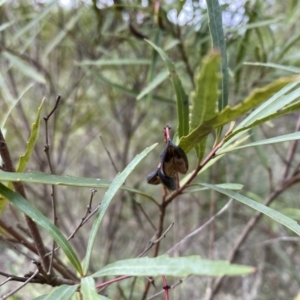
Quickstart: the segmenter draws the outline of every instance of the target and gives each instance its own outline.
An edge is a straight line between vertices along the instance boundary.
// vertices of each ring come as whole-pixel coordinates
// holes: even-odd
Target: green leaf
[[[57,36],[52,38],[50,43],[49,43],[45,49],[42,60],[45,60],[46,58],[56,46],[60,44],[63,39],[68,35],[71,30],[75,25],[79,19],[81,15],[84,10],[82,8],[78,10],[75,10],[75,15],[71,17],[71,18],[64,27],[64,28],[60,30]]]
[[[23,60],[22,60],[18,57],[13,55],[6,51],[5,51],[1,53],[5,58],[9,60],[11,64],[15,66],[19,72],[23,73],[26,77],[27,76],[36,81],[43,84],[46,84],[46,80],[45,79],[40,73],[29,64]]]
[[[286,71],[288,72],[295,73],[299,74],[300,72],[300,68],[292,66],[281,65],[279,64],[271,63],[267,63],[249,62],[244,62],[244,65],[260,66],[265,67],[273,68]]]
[[[104,196],[100,207],[94,220],[92,228],[90,232],[87,248],[85,260],[84,273],[86,274],[88,270],[92,252],[92,250],[98,231],[100,224],[107,209],[111,201],[116,193],[120,188],[126,179],[141,160],[151,151],[152,151],[157,144],[154,144],[146,149],[135,157],[124,170],[115,177]]]
[[[55,225],[51,222],[38,210],[19,194],[13,191],[5,186],[0,182],[0,193],[14,206],[32,219],[36,223],[48,232],[55,241],[58,244],[69,259],[70,262],[79,273],[82,274],[82,270],[81,265],[74,251],[66,239]]]
[[[146,59],[101,59],[97,60],[84,60],[76,63],[79,65],[82,66],[106,66],[125,65],[146,65],[150,64],[151,61]]]
[[[207,5],[209,20],[209,26],[213,44],[213,47],[220,50],[221,54],[221,60],[222,64],[221,68],[222,72],[222,92],[221,96],[219,100],[219,111],[221,111],[227,106],[228,100],[228,69],[227,60],[226,45],[223,31],[222,18],[222,12],[218,0],[206,0]]]
[[[255,89],[243,102],[233,107],[227,107],[215,117],[207,121],[200,125],[195,129],[188,135],[181,138],[179,144],[180,148],[187,153],[191,150],[200,142],[211,132],[216,129],[236,119],[263,102],[290,82],[294,81],[298,78],[295,76],[291,76],[293,77],[281,78],[266,86],[262,88]]]
[[[0,24],[0,32],[5,30],[5,29],[9,27],[13,24],[15,23],[12,21],[11,22],[7,22],[2,24],[1,26]]]
[[[40,27],[36,25],[42,20],[44,21],[46,20],[46,16],[50,13],[58,1],[59,0],[54,0],[49,3],[47,2],[49,5],[45,7],[46,8],[42,11],[38,11],[40,12],[28,23],[22,28],[20,28],[17,32],[17,34],[13,36],[13,38],[11,42],[14,43],[20,38],[24,36],[24,34],[28,31],[33,27],[39,28]]]
[[[139,95],[139,91],[137,90],[129,89],[116,83],[109,80],[103,76],[98,73],[100,72],[94,72],[92,69],[91,71],[93,74],[95,76],[103,82],[114,88],[119,91],[127,95],[131,96],[136,97]],[[159,101],[162,102],[174,103],[175,105],[175,101],[165,98],[158,96],[153,96],[153,100]]]
[[[25,169],[27,164],[30,159],[35,145],[38,138],[40,125],[40,120],[41,110],[45,99],[43,99],[39,107],[38,106],[38,110],[35,122],[32,124],[31,129],[29,140],[27,143],[25,154],[20,156],[18,166],[16,172],[23,172]]]
[[[91,276],[96,277],[122,275],[137,276],[157,276],[161,275],[170,276],[182,277],[190,275],[221,276],[225,275],[232,276],[243,275],[255,272],[253,267],[230,264],[228,261],[214,261],[201,259],[199,256],[179,257],[175,258],[163,255],[155,258],[146,257],[123,260],[115,262],[104,267]]]
[[[240,190],[244,187],[243,186],[242,184],[232,183],[225,183],[221,184],[217,184],[215,185],[224,189],[236,190]],[[185,190],[184,193],[193,193],[206,190],[209,188],[203,187],[200,188],[196,186],[202,186],[202,184],[201,183],[197,184],[199,183],[195,184],[190,184],[188,188],[188,189]]]
[[[177,73],[175,65],[171,61],[162,49],[151,42],[146,40],[160,55],[164,62],[168,70],[171,82],[176,95],[177,103],[177,108],[178,128],[177,130],[179,138],[188,134],[189,130],[189,117],[188,98],[183,88],[182,83]]]
[[[151,58],[151,63],[148,70],[147,78],[147,82],[150,83],[154,80],[154,77],[156,77],[156,68],[158,60],[158,57],[159,55],[155,49],[152,49]],[[154,38],[154,42],[157,46],[158,45],[160,44],[161,36],[161,32],[160,28],[158,28],[155,31]],[[153,99],[153,93],[151,90],[149,94],[148,92],[147,103],[148,108],[149,108]]]
[[[300,139],[300,132],[296,132],[294,133],[288,134],[271,138],[258,141],[254,142],[244,145],[233,148],[223,149],[219,149],[221,150],[217,151],[217,154],[222,154],[224,153],[233,151],[249,147],[264,145],[282,142],[291,141]]]
[[[216,112],[218,97],[219,96],[218,89],[220,78],[218,73],[220,56],[218,51],[213,51],[208,55],[204,58],[202,64],[200,68],[200,72],[196,76],[196,90],[191,94],[192,103],[190,121],[190,131],[195,129],[206,121],[211,119],[216,116]],[[204,155],[205,148],[206,142],[205,138],[200,144],[196,146],[196,150],[198,159],[200,161]]]
[[[201,184],[204,186],[217,191],[239,201],[244,204],[270,217],[276,221],[287,227],[291,230],[295,232],[296,234],[300,235],[300,227],[297,222],[291,219],[275,210],[270,208],[247,197],[233,191],[223,189],[214,185],[208,184]]]
[[[166,79],[167,79],[168,75],[168,71],[164,71],[156,75],[156,77],[140,92],[136,99],[139,100],[152,91]]]
[[[38,137],[39,130],[40,124],[40,119],[41,109],[43,105],[44,101],[44,99],[43,99],[39,108],[35,122],[32,124],[30,136],[28,141],[27,144],[26,150],[24,155],[20,156],[18,166],[16,172],[23,172],[31,156]],[[7,201],[4,199],[0,199],[0,216],[2,213],[4,208],[5,208]],[[8,187],[11,188],[13,184],[9,183]]]
[[[34,299],[35,300],[58,300],[56,299],[63,300],[69,300],[75,293],[78,287],[78,285],[62,285],[52,289],[50,293],[46,295],[40,296]]]
[[[5,125],[8,118],[15,107],[19,102],[27,91],[32,87],[35,85],[31,83],[30,82],[20,93],[18,99],[14,100],[12,98],[12,101],[7,101],[7,103],[10,102],[12,102],[8,104],[9,107],[6,112],[4,116],[1,116],[1,122],[0,127],[3,129]],[[5,88],[5,87],[2,86],[1,81],[2,78],[0,78],[0,86],[2,89],[2,93]],[[9,95],[8,98],[10,98]],[[6,94],[6,92],[4,93]],[[4,96],[6,97],[6,95]]]
[[[96,289],[94,279],[91,277],[83,277],[81,280],[81,292],[83,299],[84,300],[99,300],[99,296]]]
[[[299,221],[300,219],[300,209],[294,208],[282,208],[284,209],[280,209],[280,213],[281,213],[294,220]]]
[[[289,106],[286,106],[294,101],[298,99],[300,95],[300,89],[293,90],[298,84],[299,86],[300,81],[298,80],[289,84],[275,94],[267,101],[262,104],[247,116],[226,139],[226,143],[224,144],[222,148],[226,148],[230,144],[237,140],[239,137],[250,129],[260,124],[267,122],[267,121],[278,117],[299,109],[299,101]],[[292,90],[293,91],[288,94],[287,93]]]
[[[12,172],[5,172],[0,170],[0,181],[10,181],[34,183],[54,185],[72,186],[90,188],[95,188],[108,189],[112,181],[101,179],[79,177],[64,175],[57,175],[39,172],[18,173]],[[120,189],[135,193],[154,201],[153,197],[145,193],[133,188],[122,185]]]

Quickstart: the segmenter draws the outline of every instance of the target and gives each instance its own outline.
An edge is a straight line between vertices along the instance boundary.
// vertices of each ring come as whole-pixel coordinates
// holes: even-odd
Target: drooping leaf
[[[227,107],[214,118],[205,122],[192,131],[188,136],[185,136],[180,139],[179,146],[182,149],[187,153],[191,150],[209,134],[213,130],[224,125],[229,123],[265,101],[271,96],[282,88],[289,83],[296,80],[298,77],[292,76],[293,77],[281,78],[270,84],[262,88],[255,89],[243,102],[233,107]]]
[[[96,216],[91,230],[89,236],[85,260],[84,273],[86,274],[88,270],[90,262],[92,251],[93,246],[97,235],[100,224],[107,209],[111,201],[116,193],[120,188],[126,179],[137,165],[157,144],[154,144],[146,149],[135,157],[124,170],[115,177],[104,196],[99,210],[98,211]]]
[[[56,299],[63,300],[69,300],[75,293],[78,287],[78,285],[62,285],[52,289],[50,293],[46,295],[40,296],[36,298],[33,299],[35,300],[58,300]]]
[[[219,100],[219,104],[218,107],[220,112],[227,106],[228,100],[228,70],[227,59],[226,46],[223,29],[222,20],[222,12],[218,0],[206,0],[209,19],[209,24],[210,32],[212,39],[213,47],[221,52],[221,63],[222,77],[221,96]]]
[[[216,115],[217,106],[219,94],[218,89],[220,79],[219,72],[219,63],[220,57],[219,52],[213,51],[203,59],[199,72],[196,76],[195,82],[196,84],[196,90],[191,94],[192,103],[190,117],[190,131],[192,131],[206,121],[211,119],[215,117]],[[206,142],[206,139],[204,139],[200,144],[196,146],[196,151],[198,160],[201,160],[204,154]]]
[[[170,79],[172,83],[173,88],[176,95],[177,108],[178,128],[177,130],[179,138],[188,134],[189,130],[189,123],[188,98],[183,88],[182,83],[177,73],[176,68],[174,64],[165,53],[161,48],[155,45],[151,41],[146,40],[161,56],[169,72]]]
[[[255,201],[247,197],[233,191],[223,189],[214,185],[208,184],[201,184],[204,186],[217,191],[239,201],[244,204],[270,217],[276,221],[280,223],[296,233],[296,234],[300,235],[300,225],[295,221],[291,219],[277,211],[273,209]]]
[[[96,277],[122,275],[141,276],[158,276],[160,275],[181,277],[190,275],[221,276],[226,275],[233,276],[249,274],[255,271],[253,267],[231,264],[227,261],[213,261],[202,259],[198,256],[180,257],[170,257],[165,255],[154,258],[145,257],[123,260],[112,263],[104,267],[91,276]]]
[[[39,172],[18,173],[12,172],[5,172],[0,170],[0,181],[17,181],[23,182],[44,184],[55,185],[72,186],[90,188],[95,188],[108,189],[111,183],[111,181],[106,180],[98,178],[89,178],[79,177],[64,175],[57,175]],[[129,191],[130,192],[135,193],[154,201],[153,197],[139,190],[129,187],[125,186],[121,186],[120,189]]]
[[[12,205],[21,211],[28,216],[36,223],[48,232],[48,233],[55,241],[61,248],[68,258],[70,262],[79,273],[82,274],[82,268],[78,258],[76,254],[71,246],[67,240],[56,226],[38,210],[33,206],[25,199],[18,193],[15,192],[5,186],[0,182],[0,194],[4,196]]]

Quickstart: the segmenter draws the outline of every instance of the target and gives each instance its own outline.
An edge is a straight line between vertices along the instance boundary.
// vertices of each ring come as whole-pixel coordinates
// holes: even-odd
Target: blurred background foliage
[[[1,0],[0,12],[0,122],[6,133],[6,138],[15,163],[24,151],[37,110],[42,98],[46,98],[43,115],[50,113],[58,93],[62,98],[61,105],[50,122],[51,153],[56,174],[101,178],[110,180],[147,146],[159,141],[159,146],[141,163],[128,179],[126,184],[146,192],[159,200],[161,196],[161,187],[146,185],[146,175],[157,167],[159,154],[164,144],[162,131],[165,125],[171,125],[173,135],[177,128],[175,96],[164,65],[158,54],[144,41],[145,37],[162,48],[176,65],[185,90],[189,96],[194,87],[194,79],[202,59],[212,49],[205,1],[157,1],[116,1],[75,1]],[[271,0],[227,1],[219,1],[222,6],[224,30],[226,38],[229,68],[229,104],[234,105],[242,101],[254,88],[263,86],[280,77],[299,72],[300,64],[300,2]],[[300,291],[298,241],[288,229],[264,217],[240,250],[237,262],[257,266],[257,273],[242,278],[226,280],[215,299],[290,299]],[[141,253],[156,231],[144,214],[155,224],[159,217],[157,207],[145,198],[120,191],[106,214],[92,261],[93,272],[109,262],[134,257]],[[243,184],[245,193],[261,202],[277,182],[284,166],[288,143],[284,143],[234,152],[225,156],[199,177],[199,182],[221,183],[228,182]],[[199,254],[204,258],[225,259],[235,239],[254,211],[236,202],[216,222],[191,241],[175,255]],[[174,219],[176,224],[161,244],[161,254],[194,229],[200,226],[226,203],[227,198],[212,191],[182,195],[172,203],[165,224],[166,228]],[[84,215],[90,196],[89,189],[58,187],[58,225],[68,236]],[[272,121],[253,130],[251,138],[255,140],[292,132],[296,127],[298,112]],[[202,299],[211,279],[193,276],[177,287],[171,299]],[[279,197],[273,207],[296,220],[300,219],[298,199],[300,186],[295,185]],[[50,186],[27,184],[29,200],[50,218],[51,206]],[[0,269],[10,269],[14,274],[22,273],[30,263],[26,258],[16,257],[16,253],[0,242]],[[49,172],[47,160],[43,150],[45,142],[45,130],[42,122],[39,140],[27,170]],[[88,224],[78,232],[72,242],[80,258],[84,258],[88,234],[91,224]],[[132,281],[128,280],[109,287],[106,292],[113,299],[127,299]],[[30,285],[24,289],[24,295],[14,299],[29,299],[41,294],[41,286]],[[132,299],[139,299],[144,287],[144,279],[138,279]],[[195,154],[192,150],[189,156],[191,170],[196,162]],[[13,217],[8,206],[2,216],[5,220]],[[104,191],[98,190],[94,201],[100,202]],[[248,65],[244,62],[266,63],[268,65]],[[212,146],[212,140],[208,139],[207,152]],[[297,166],[299,158],[297,154],[293,163]]]

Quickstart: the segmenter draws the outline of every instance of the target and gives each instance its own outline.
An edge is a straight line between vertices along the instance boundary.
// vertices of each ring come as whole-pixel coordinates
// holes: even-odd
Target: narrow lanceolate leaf
[[[157,144],[154,144],[146,149],[135,157],[125,169],[115,177],[104,196],[100,207],[95,218],[89,237],[86,254],[85,261],[84,273],[86,274],[88,270],[91,257],[92,250],[98,231],[100,224],[107,209],[111,201],[116,193],[120,188],[126,179],[129,175],[143,158],[151,151],[152,151]]]
[[[23,172],[25,169],[27,164],[30,159],[35,145],[38,138],[39,131],[40,125],[40,119],[41,111],[44,101],[44,99],[43,99],[40,106],[39,106],[35,122],[33,124],[32,123],[30,136],[28,141],[27,144],[26,150],[24,154],[20,156],[19,161],[16,172]]]
[[[242,184],[232,183],[225,183],[221,184],[217,184],[215,185],[224,189],[236,190],[240,190],[244,187],[243,186]],[[201,183],[198,184],[192,184],[188,186],[190,187],[183,192],[186,193],[193,193],[206,190],[209,188],[203,187]],[[200,186],[202,187],[199,187]]]
[[[84,10],[82,9],[78,10],[76,10],[75,15],[73,15],[64,27],[62,31],[61,29],[58,34],[59,35],[57,35],[51,39],[51,41],[47,46],[44,52],[43,57],[43,61],[52,51],[52,50],[56,48],[61,42],[69,33],[69,32],[75,25],[79,19],[81,15]]]
[[[40,26],[37,26],[40,21],[45,21],[48,14],[52,11],[54,6],[57,4],[58,0],[54,0],[54,1],[47,2],[48,5],[46,6],[44,10],[40,11],[35,15],[31,14],[34,16],[32,20],[23,27],[19,29],[15,35],[13,36],[12,43],[16,42],[19,38],[23,37],[26,32],[30,30],[34,27],[38,28]]]
[[[300,139],[300,132],[296,132],[290,134],[279,136],[272,138],[262,140],[254,142],[244,145],[233,148],[223,149],[222,149],[216,153],[219,154],[220,154],[237,150],[245,148],[258,146],[265,145],[282,142],[291,141]]]
[[[109,59],[89,60],[84,60],[76,64],[84,66],[86,65],[93,66],[106,66],[125,65],[146,65],[150,64],[150,60],[142,59],[119,59],[115,58],[117,59]]]
[[[114,82],[110,80],[109,80],[103,76],[98,72],[94,72],[93,70],[89,70],[92,72],[93,76],[97,77],[98,79],[106,84],[127,95],[131,96],[136,97],[139,95],[139,90],[129,89]],[[169,99],[154,95],[153,98],[153,100],[163,102],[167,102],[171,104],[175,103],[175,101],[170,99]],[[87,70],[87,66],[85,69]],[[1,85],[1,81],[0,83]]]
[[[223,110],[227,106],[228,100],[228,69],[227,60],[226,45],[223,31],[222,18],[222,12],[218,0],[206,0],[208,12],[210,33],[212,38],[213,46],[215,49],[219,49],[221,53],[222,87],[221,96],[219,100],[219,111]]]
[[[202,259],[198,256],[180,257],[175,258],[163,255],[155,258],[147,257],[123,260],[110,264],[99,270],[99,271],[92,275],[93,277],[112,276],[120,275],[139,276],[157,276],[161,275],[181,277],[192,275],[219,276],[227,275],[230,276],[245,275],[254,272],[254,267],[230,264],[228,261],[213,261]]]
[[[269,99],[258,107],[252,112],[241,122],[238,125],[232,133],[226,138],[226,142],[222,148],[226,148],[235,141],[243,134],[253,127],[261,124],[270,120],[284,115],[291,112],[299,109],[300,102],[298,101],[292,104],[289,103],[298,100],[300,95],[299,80],[297,80],[289,84],[276,93]],[[298,85],[297,89],[294,88]]]
[[[43,75],[41,74],[27,62],[26,62],[18,57],[13,55],[10,53],[6,51],[5,51],[1,53],[5,58],[9,60],[9,62],[17,68],[17,70],[25,75],[38,82],[44,84],[46,83],[46,81]]]
[[[300,72],[300,68],[298,67],[283,65],[278,64],[274,63],[266,63],[248,62],[244,62],[245,65],[259,66],[273,68],[289,72],[299,74]]]
[[[94,279],[91,277],[83,277],[81,280],[81,293],[83,300],[99,300],[99,296],[96,289]]]
[[[33,183],[54,185],[73,186],[77,187],[94,188],[108,189],[112,182],[104,179],[96,178],[89,178],[79,177],[64,175],[57,175],[39,172],[18,173],[12,172],[5,172],[0,170],[0,181],[12,181]],[[149,199],[153,201],[154,199],[153,197],[139,190],[129,187],[123,185],[120,189],[129,191],[133,193],[138,194]]]
[[[300,235],[300,226],[297,222],[273,209],[255,201],[247,197],[233,191],[223,189],[214,185],[208,184],[201,184],[204,186],[217,191],[230,197],[241,202],[242,203],[270,217],[279,223],[280,223],[296,233],[296,234]]]
[[[155,45],[151,41],[146,40],[161,56],[168,70],[171,82],[176,95],[177,105],[178,130],[177,130],[179,138],[188,134],[189,130],[189,109],[188,98],[183,88],[182,83],[177,73],[175,65],[173,63],[161,48]]]
[[[200,142],[211,132],[216,129],[224,125],[229,123],[265,101],[275,93],[289,83],[296,80],[298,76],[292,76],[285,78],[281,78],[270,84],[265,87],[256,89],[241,103],[233,107],[227,107],[221,112],[216,116],[210,120],[206,121],[193,130],[190,134],[181,138],[179,144],[180,148],[187,153],[191,150]]]
[[[202,64],[200,68],[200,72],[196,76],[196,90],[192,92],[191,98],[192,102],[190,117],[190,131],[192,131],[206,121],[211,119],[216,116],[216,112],[218,99],[219,96],[218,89],[220,79],[219,72],[219,63],[220,57],[219,52],[213,51],[208,55],[204,58]],[[197,154],[199,160],[201,160],[204,154],[205,149],[206,139],[204,139],[200,144],[196,146],[196,150]]]
[[[23,172],[31,156],[38,137],[39,130],[40,124],[40,118],[41,110],[44,102],[44,98],[38,110],[37,116],[35,122],[32,124],[31,129],[29,140],[27,144],[26,150],[24,155],[20,156],[18,166],[16,172]],[[0,216],[5,206],[7,201],[6,202],[3,198],[0,202]],[[8,187],[11,188],[13,184],[9,183]]]
[[[49,294],[33,299],[36,300],[58,300],[56,299],[63,300],[69,300],[75,293],[78,287],[78,285],[62,285],[58,287],[55,287]]]
[[[48,233],[55,241],[61,248],[68,258],[70,262],[79,273],[82,274],[82,270],[81,265],[73,249],[70,245],[67,240],[62,234],[57,227],[38,210],[33,206],[25,199],[18,193],[15,192],[5,186],[0,182],[0,194],[4,196],[11,204],[28,216],[36,223],[48,232]]]
[[[139,100],[143,98],[143,97],[151,92],[166,79],[167,79],[168,75],[168,71],[164,71],[160,73],[141,91],[137,97],[137,100]]]

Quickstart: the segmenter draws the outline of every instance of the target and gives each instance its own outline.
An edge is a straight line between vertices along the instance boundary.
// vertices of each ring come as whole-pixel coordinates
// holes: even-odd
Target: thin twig
[[[139,253],[138,257],[141,257],[147,252],[157,243],[159,243],[162,239],[166,237],[166,235],[171,228],[173,227],[174,223],[173,221],[166,230],[159,238],[154,241],[150,241],[150,245],[140,254]]]
[[[46,271],[49,267],[49,259],[45,258],[46,250],[39,230],[35,222],[30,218],[26,215],[25,214],[25,219],[28,227],[30,231],[31,236],[35,244],[36,248],[36,249],[43,264],[43,267]],[[5,139],[2,133],[1,128],[0,130],[0,154],[4,163],[5,167],[5,171],[14,172],[15,172],[15,169],[13,165],[9,150],[6,143]],[[20,182],[12,182],[14,189],[26,199],[27,199],[26,193],[25,192],[24,185]]]
[[[10,241],[2,236],[1,234],[0,236],[0,240],[1,240],[8,244],[23,255],[32,261],[35,259],[20,249],[11,241]],[[18,243],[20,242],[19,240]]]
[[[87,210],[84,217],[82,218],[80,223],[70,235],[67,239],[68,241],[72,239],[78,231],[91,217],[95,215],[95,214],[98,210],[101,204],[101,202],[91,213],[91,207],[92,201],[94,194],[98,191],[95,189],[91,189],[91,196],[89,204],[87,207]],[[54,253],[55,252],[60,249],[60,246],[58,246],[54,249]],[[47,256],[51,255],[52,251],[51,251],[46,254],[46,256]]]
[[[191,276],[187,276],[186,278],[182,279],[180,279],[172,285],[171,285],[169,289],[173,289],[177,286],[183,283],[183,281],[187,279],[187,278]],[[160,295],[164,293],[164,289],[162,289],[162,290],[155,294],[147,298],[147,300],[150,300],[155,298]]]
[[[49,281],[43,276],[39,274],[36,274],[36,277],[31,280],[31,283],[40,284],[47,284],[52,286],[69,285],[74,285],[79,283],[78,279],[77,281],[64,278],[58,277],[53,277],[51,282],[47,282]],[[10,278],[10,281],[23,282],[27,281],[29,276],[31,276],[32,272],[29,273],[27,277],[26,275],[23,277],[17,276],[0,271],[0,275],[5,277]]]
[[[287,156],[285,167],[283,171],[282,178],[285,179],[286,179],[289,173],[291,166],[292,161],[296,152],[297,147],[298,143],[298,140],[293,140],[295,141],[292,141],[290,146],[289,149]],[[296,126],[295,131],[296,132],[300,130],[300,115],[299,115]]]
[[[61,97],[62,96],[58,95],[53,109],[52,110],[47,116],[43,118],[45,122],[45,142],[44,151],[46,155],[51,174],[55,174],[55,173],[52,162],[51,163],[50,148],[49,140],[48,127],[48,121],[49,119],[58,107]],[[55,226],[57,226],[57,222],[58,218],[57,219],[56,204],[56,186],[52,184],[51,189],[52,189],[51,196],[52,202],[53,218],[53,222]],[[50,258],[48,270],[47,271],[49,275],[52,273],[52,268],[54,255],[55,245],[56,244],[54,240],[53,241],[52,246],[52,250]]]
[[[257,243],[253,243],[255,244],[248,245],[241,247],[240,246],[240,250],[242,250],[246,249],[259,247],[264,246],[270,244],[281,242],[300,242],[300,237],[278,237],[276,238],[270,239]]]
[[[221,215],[229,208],[233,201],[232,197],[224,206],[220,211],[213,216],[206,222],[201,226],[186,236],[180,241],[177,243],[164,254],[169,254],[186,243],[190,238],[198,234],[214,221],[215,219]]]
[[[17,288],[9,293],[1,297],[1,300],[5,300],[7,299],[14,294],[27,285],[39,272],[38,268],[26,281]]]
[[[1,227],[14,238],[25,247],[34,253],[38,255],[40,255],[39,254],[35,245],[29,242],[17,231],[12,227],[7,224],[1,219],[0,220],[0,227]],[[77,278],[75,274],[74,274],[65,267],[63,263],[57,258],[56,257],[57,262],[54,262],[54,267],[60,274],[66,278],[70,279],[77,280]]]
[[[89,218],[87,217],[91,214],[92,202],[94,196],[97,191],[98,190],[94,189],[95,188],[91,189],[91,194],[89,203],[86,210],[85,214],[82,218],[81,221],[70,236],[69,236],[68,240],[72,239],[80,228],[84,225]],[[100,205],[93,211],[93,213],[97,212],[98,209]]]
[[[231,263],[236,259],[239,250],[240,250],[241,246],[246,240],[256,225],[263,215],[262,213],[256,212],[251,218],[246,225],[241,233],[236,240],[233,247],[228,256],[227,260]],[[300,181],[300,175],[298,172],[295,176],[286,181],[283,179],[284,183],[273,191],[268,197],[263,204],[266,206],[268,206],[282,193],[288,188],[296,183]],[[208,290],[206,295],[205,300],[211,300],[216,293],[217,293],[220,288],[225,276],[223,276],[218,278],[213,282],[213,286]]]
[[[102,142],[104,148],[107,154],[114,169],[117,174],[119,172],[118,169],[115,164],[110,152],[107,148],[101,135],[100,134],[100,138]]]
[[[126,275],[124,276],[117,277],[111,280],[104,282],[100,284],[96,285],[96,289],[100,289],[101,288],[106,287],[106,286],[119,281],[129,278],[133,277],[132,276]]]
[[[0,287],[1,286],[5,284],[10,281],[11,281],[12,277],[8,277],[8,278],[4,280],[4,281],[0,283]]]

